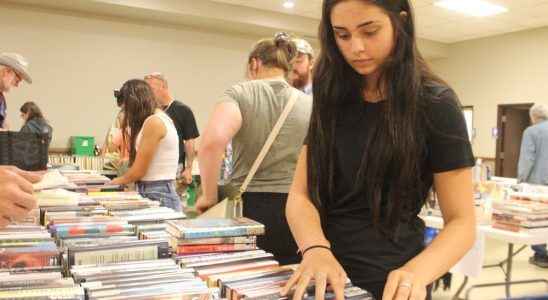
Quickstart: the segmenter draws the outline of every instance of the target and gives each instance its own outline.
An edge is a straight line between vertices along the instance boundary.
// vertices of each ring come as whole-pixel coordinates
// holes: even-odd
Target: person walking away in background
[[[530,116],[532,125],[525,129],[522,139],[518,164],[518,182],[522,182],[541,185],[548,185],[548,106],[538,103],[530,107]],[[544,268],[548,268],[548,257],[547,244],[540,244],[531,246],[535,254],[529,260],[530,263]]]

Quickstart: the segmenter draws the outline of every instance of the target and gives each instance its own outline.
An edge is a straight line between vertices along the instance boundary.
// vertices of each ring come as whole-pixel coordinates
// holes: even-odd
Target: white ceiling
[[[489,2],[503,6],[511,10],[507,13],[486,17],[473,17],[443,9],[433,5],[437,0],[411,0],[415,10],[419,38],[445,43],[451,43],[535,28],[548,26],[548,0],[488,0]],[[213,1],[271,11],[319,19],[321,14],[322,0],[292,0],[295,4],[294,8],[288,9],[282,6],[284,0],[211,0]]]
[[[313,46],[318,46],[317,33],[322,0],[293,0],[296,6],[291,10],[282,7],[283,0],[0,0],[0,13],[3,7],[59,14],[65,14],[127,22],[150,23],[165,26],[186,28],[193,27],[258,37],[271,36],[274,32],[285,31],[294,36],[301,36],[310,41]],[[509,8],[510,12],[483,18],[474,17],[452,12],[433,6],[434,0],[411,0],[415,8],[419,38],[418,45],[424,57],[431,59],[447,57],[451,43],[541,27],[548,26],[548,0],[488,0]]]

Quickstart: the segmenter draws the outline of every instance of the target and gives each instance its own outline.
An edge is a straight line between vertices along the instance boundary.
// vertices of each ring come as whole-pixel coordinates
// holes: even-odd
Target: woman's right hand
[[[308,250],[304,255],[301,263],[282,290],[280,294],[284,296],[290,293],[291,289],[295,286],[293,299],[301,299],[307,288],[311,280],[315,279],[315,300],[324,300],[324,296],[328,282],[335,295],[337,300],[344,300],[344,288],[347,276],[344,270],[329,249],[321,248],[314,248]]]

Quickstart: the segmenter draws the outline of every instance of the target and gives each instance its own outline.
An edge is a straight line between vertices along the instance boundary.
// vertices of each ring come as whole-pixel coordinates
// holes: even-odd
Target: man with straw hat
[[[18,53],[1,53],[0,56],[0,130],[8,130],[7,115],[7,103],[4,94],[5,93],[9,92],[12,87],[18,87],[19,83],[23,80],[30,84],[33,82],[27,71],[28,65],[28,60]]]

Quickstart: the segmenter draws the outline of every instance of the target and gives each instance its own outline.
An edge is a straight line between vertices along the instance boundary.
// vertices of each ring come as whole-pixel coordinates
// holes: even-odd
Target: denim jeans
[[[160,180],[158,181],[138,181],[137,184],[138,190],[140,195],[148,199],[160,201],[160,205],[166,207],[171,208],[177,212],[182,212],[181,201],[179,197],[176,192],[176,184],[175,180]]]
[[[534,252],[534,256],[538,258],[539,257],[547,257],[548,255],[547,248],[547,244],[539,244],[537,245],[532,245],[531,247]]]

